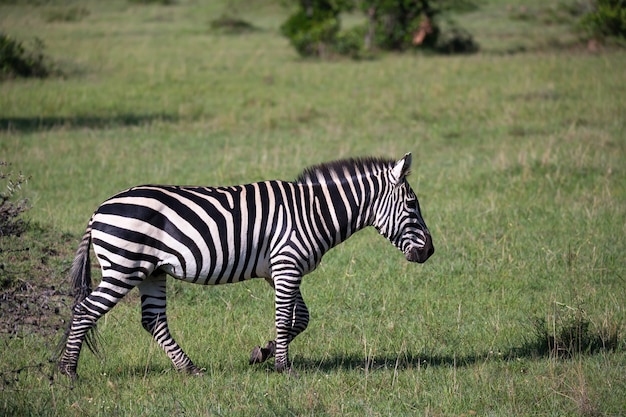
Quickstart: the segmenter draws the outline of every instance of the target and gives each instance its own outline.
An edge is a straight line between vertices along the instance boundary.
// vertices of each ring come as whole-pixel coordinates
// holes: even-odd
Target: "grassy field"
[[[257,31],[233,36],[210,31],[210,22],[229,9],[221,2],[179,1],[173,6],[141,6],[122,1],[48,2],[38,6],[0,5],[0,29],[27,42],[37,35],[65,75],[42,80],[11,80],[0,83],[0,159],[12,163],[11,170],[32,176],[22,194],[31,201],[31,229],[11,245],[29,245],[30,252],[0,253],[6,270],[19,260],[31,266],[17,272],[24,288],[39,280],[61,288],[88,217],[101,201],[121,189],[141,183],[224,185],[276,178],[291,179],[309,165],[342,157],[372,155],[398,158],[410,150],[415,157],[411,181],[432,234],[437,253],[424,265],[413,265],[373,230],[363,231],[329,253],[318,269],[304,280],[303,293],[312,315],[309,327],[290,347],[299,379],[273,373],[271,364],[248,367],[250,348],[273,337],[273,295],[262,280],[212,289],[170,281],[168,313],[172,332],[196,364],[207,369],[206,377],[196,378],[174,372],[168,359],[142,328],[136,290],[99,323],[104,355],[101,359],[85,351],[79,364],[80,379],[74,384],[55,373],[50,359],[61,332],[37,332],[28,327],[0,334],[0,415],[48,415],[329,416],[472,415],[613,416],[626,414],[626,53],[609,49],[590,54],[564,24],[519,17],[518,1],[482,0],[480,9],[458,17],[484,48],[472,56],[384,55],[370,61],[301,61],[277,31],[286,11],[265,1],[236,4],[239,15],[255,24]],[[564,353],[569,329],[593,343],[593,348]],[[529,0],[526,9],[542,17],[550,3]],[[70,314],[61,299],[62,309],[52,318],[59,323]],[[3,306],[0,322],[10,320]]]

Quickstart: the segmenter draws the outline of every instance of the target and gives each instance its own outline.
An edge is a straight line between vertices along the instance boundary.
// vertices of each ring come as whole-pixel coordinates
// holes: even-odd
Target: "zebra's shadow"
[[[366,357],[362,354],[351,354],[326,357],[319,359],[313,358],[299,357],[294,360],[294,366],[298,369],[305,371],[311,371],[330,372],[336,370],[359,370],[376,371],[390,369],[400,370],[425,368],[434,366],[439,367],[458,366],[456,367],[468,366],[481,361],[489,360],[489,354],[463,356],[447,355],[442,356],[417,353],[408,353],[404,352],[396,356],[390,355],[377,355]]]
[[[480,363],[508,361],[519,359],[536,359],[550,356],[550,351],[542,348],[535,343],[527,343],[519,347],[509,348],[501,351],[493,350],[471,354],[435,354],[424,351],[420,352],[402,352],[394,355],[388,354],[370,356],[366,357],[361,353],[350,353],[343,355],[326,356],[322,358],[300,357],[294,358],[294,366],[304,371],[314,371],[329,372],[335,370],[363,370],[374,371],[390,369],[397,370],[422,369],[430,367],[465,367]]]
[[[382,354],[365,357],[362,352],[337,353],[320,357],[310,357],[297,355],[293,357],[293,366],[297,372],[331,372],[339,370],[361,370],[371,372],[390,370],[406,370],[425,369],[429,367],[468,367],[477,363],[504,362],[519,359],[537,359],[550,356],[551,352],[536,342],[528,342],[519,347],[507,348],[500,350],[492,350],[470,354],[438,354],[425,351],[415,352],[401,352],[397,354]],[[171,373],[179,373],[168,363],[162,363],[138,364],[124,370],[127,375],[137,377],[156,376]],[[273,359],[271,358],[263,364],[249,365],[244,361],[232,368],[216,363],[210,365],[214,372],[244,372],[251,368],[264,372],[273,372]],[[199,363],[199,366],[207,366],[209,363]]]
[[[469,366],[477,362],[490,361],[490,354],[463,356],[442,356],[422,354],[403,353],[397,356],[387,355],[367,357],[357,353],[349,353],[344,355],[326,356],[322,358],[295,356],[292,361],[296,372],[325,372],[331,372],[339,370],[358,370],[379,371],[387,369],[399,370],[425,368],[433,366],[440,367]],[[156,364],[130,366],[122,372],[133,377],[152,377],[170,373],[179,373],[170,364]],[[243,372],[247,369],[253,369],[263,372],[273,372],[273,358],[264,363],[252,365],[242,363],[230,372]],[[214,363],[214,370],[218,372],[226,372],[226,368]]]

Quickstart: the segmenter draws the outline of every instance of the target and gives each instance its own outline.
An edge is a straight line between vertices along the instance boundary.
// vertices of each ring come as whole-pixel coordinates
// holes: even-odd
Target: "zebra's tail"
[[[90,252],[92,225],[93,218],[91,218],[78,248],[70,270],[70,275],[73,291],[73,300],[71,317],[69,321],[65,332],[58,346],[58,355],[62,354],[68,339],[77,306],[92,292],[92,284],[90,260]],[[99,356],[99,347],[97,329],[95,324],[87,333],[85,337],[85,342],[90,351]]]

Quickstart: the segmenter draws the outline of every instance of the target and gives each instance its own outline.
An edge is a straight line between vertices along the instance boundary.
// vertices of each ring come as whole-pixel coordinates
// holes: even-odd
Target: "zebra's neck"
[[[327,183],[325,184],[311,184],[303,185],[307,190],[311,200],[309,204],[312,209],[312,220],[329,249],[341,243],[353,234],[367,226],[371,225],[373,214],[372,193],[368,190],[359,189],[358,185],[343,183]]]

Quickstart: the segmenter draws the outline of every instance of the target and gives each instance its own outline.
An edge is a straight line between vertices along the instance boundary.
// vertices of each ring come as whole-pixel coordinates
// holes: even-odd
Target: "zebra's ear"
[[[398,184],[405,177],[409,174],[412,161],[411,153],[407,153],[403,158],[398,161],[392,170],[392,174],[395,179],[395,183]]]

